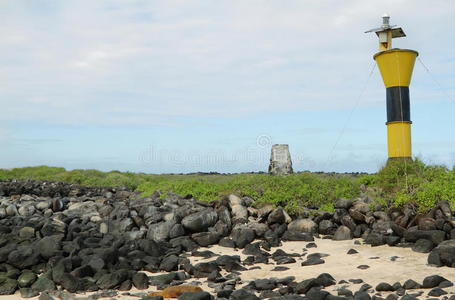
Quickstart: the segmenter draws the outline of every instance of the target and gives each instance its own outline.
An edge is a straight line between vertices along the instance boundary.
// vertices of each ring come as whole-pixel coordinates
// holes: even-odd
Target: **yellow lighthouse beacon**
[[[389,25],[390,16],[384,13],[383,18],[383,23],[380,28],[372,29],[366,32],[375,32],[379,39],[379,52],[373,56],[380,70],[386,89],[387,117],[388,155],[389,159],[394,158],[412,158],[411,141],[410,99],[409,94],[409,86],[415,62],[418,52],[413,50],[392,48],[392,39],[406,36],[401,28]]]

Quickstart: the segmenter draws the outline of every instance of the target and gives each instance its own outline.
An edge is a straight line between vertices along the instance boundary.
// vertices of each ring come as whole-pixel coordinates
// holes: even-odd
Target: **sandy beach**
[[[315,239],[316,247],[303,250],[309,242],[283,242],[283,246],[271,248],[270,254],[279,248],[288,253],[322,253],[330,255],[323,258],[326,263],[312,266],[300,266],[305,257],[297,258],[295,263],[282,265],[290,269],[283,271],[271,271],[277,265],[271,260],[269,264],[260,263],[253,266],[261,268],[252,270],[242,271],[240,276],[244,285],[252,280],[266,278],[282,278],[288,276],[295,276],[297,282],[317,276],[322,273],[330,273],[337,281],[355,279],[362,279],[363,283],[355,284],[351,282],[328,287],[327,291],[336,294],[336,290],[341,286],[345,286],[353,292],[357,291],[365,282],[374,287],[381,282],[392,284],[396,282],[404,283],[409,278],[421,283],[426,276],[438,274],[451,281],[455,280],[455,270],[447,267],[438,268],[427,265],[427,254],[417,253],[408,248],[383,246],[373,247],[369,245],[355,245],[354,240],[340,241],[334,241],[326,239]],[[226,248],[216,245],[211,247],[198,249],[201,251],[208,250],[220,255],[239,255],[242,260],[246,258],[241,249]],[[205,291],[213,292],[205,278],[199,279],[188,279],[188,283],[199,281],[201,286]],[[217,257],[207,259],[199,257],[189,257],[192,264],[213,260]],[[122,295],[126,292],[119,292],[115,299],[140,299],[136,296]],[[151,292],[156,290],[152,287],[148,289],[140,291],[134,288],[128,292],[131,294]],[[14,295],[0,297],[6,300],[21,299],[19,292]],[[409,291],[413,293],[423,291],[422,299],[431,289],[418,289]],[[449,293],[455,293],[455,286],[443,289]],[[349,255],[347,253],[350,248],[355,249],[358,253]],[[358,269],[358,265],[368,265],[368,269]],[[85,297],[93,293],[77,294],[77,297]],[[160,273],[146,273],[152,276]],[[37,296],[29,299],[38,299]],[[223,275],[228,274],[222,270]],[[249,270],[252,266],[247,266]]]

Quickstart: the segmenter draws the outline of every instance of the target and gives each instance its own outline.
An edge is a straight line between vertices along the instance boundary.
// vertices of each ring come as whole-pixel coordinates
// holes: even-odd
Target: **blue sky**
[[[417,60],[410,88],[413,153],[427,163],[455,165],[455,143],[453,117],[455,110],[455,43],[451,30],[455,25],[455,4],[450,1],[272,1],[268,0],[218,1],[24,1],[0,1],[0,169],[45,164],[69,169],[88,168],[156,173],[207,171],[228,172],[267,171],[271,144],[289,143],[295,170],[330,171],[360,171],[375,172],[387,160],[385,90],[377,67],[369,79],[378,37],[363,32],[379,26],[383,12],[391,14],[391,23],[401,25],[408,37],[394,40],[394,47],[414,49],[431,72],[431,77]]]

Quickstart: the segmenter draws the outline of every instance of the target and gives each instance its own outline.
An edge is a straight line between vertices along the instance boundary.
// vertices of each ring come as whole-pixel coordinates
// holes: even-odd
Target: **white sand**
[[[381,282],[393,283],[398,282],[402,284],[409,278],[421,283],[426,276],[438,274],[451,281],[455,281],[455,269],[446,267],[437,268],[426,265],[428,254],[417,253],[408,248],[392,247],[386,246],[372,247],[368,245],[355,245],[354,240],[344,241],[337,241],[316,239],[317,248],[309,248],[307,254],[318,252],[330,255],[323,258],[325,264],[301,267],[301,263],[305,258],[297,258],[297,263],[281,265],[291,269],[284,271],[270,271],[276,266],[273,260],[269,259],[269,264],[254,264],[262,268],[241,272],[241,278],[244,283],[254,279],[275,277],[280,278],[288,276],[295,276],[297,282],[317,276],[322,273],[330,273],[336,281],[352,279],[361,279],[374,287]],[[221,247],[217,245],[212,247],[198,249],[201,251],[208,250],[221,255],[239,255],[243,260],[247,255],[241,254],[242,250]],[[302,253],[307,242],[284,242],[280,248],[288,253]],[[200,279],[192,279],[188,281],[201,281],[203,290],[212,291],[204,277]],[[198,257],[190,257],[192,265],[198,262],[215,260],[216,257],[205,259]],[[14,295],[6,296],[0,296],[0,299],[10,300],[21,299],[19,292]],[[347,288],[354,292],[363,284],[356,284],[348,283]],[[359,254],[347,255],[347,251],[352,248],[358,250]],[[119,299],[140,299],[132,296],[118,296]],[[455,287],[444,288],[445,291],[455,293]],[[367,265],[371,267],[364,270],[356,268],[360,265]],[[341,285],[326,288],[333,294],[335,289]],[[145,292],[132,289],[129,293]],[[391,256],[399,256],[395,261],[391,261]],[[426,295],[430,289],[421,289]],[[279,247],[271,249],[271,254]],[[410,294],[420,290],[411,290]],[[147,292],[155,291],[152,287]],[[370,257],[380,257],[374,260]],[[222,271],[223,275],[227,273]],[[249,268],[253,266],[245,266]],[[29,299],[37,299],[37,297]]]

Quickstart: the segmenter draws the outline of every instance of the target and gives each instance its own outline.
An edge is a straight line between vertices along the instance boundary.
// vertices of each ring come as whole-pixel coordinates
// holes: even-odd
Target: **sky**
[[[385,88],[372,56],[378,51],[377,35],[364,31],[381,26],[383,13],[391,15],[391,24],[401,26],[408,37],[393,40],[393,47],[412,49],[419,51],[410,87],[413,155],[430,164],[455,165],[454,111],[455,107],[455,43],[452,31],[455,27],[455,2],[446,0],[317,1],[291,0],[152,0],[148,1],[102,0],[35,0],[0,0],[0,168],[46,165],[77,169],[115,170],[152,173],[220,172],[225,173],[267,171],[272,144],[289,144],[294,171],[376,172],[387,160]]]

